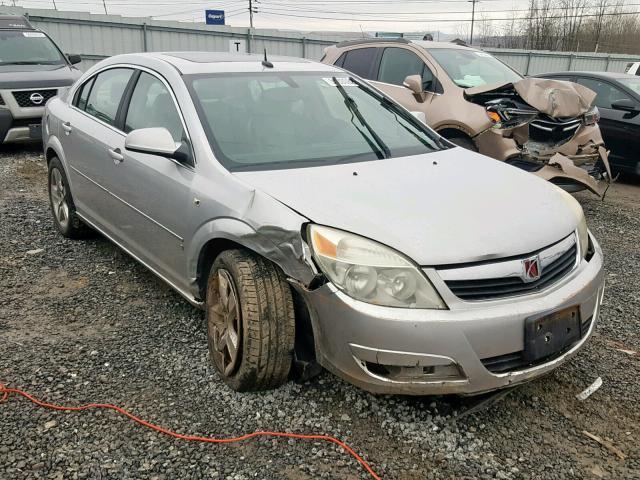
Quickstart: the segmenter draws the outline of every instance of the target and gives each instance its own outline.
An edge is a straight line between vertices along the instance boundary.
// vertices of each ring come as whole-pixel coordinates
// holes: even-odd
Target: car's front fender
[[[277,209],[280,216],[280,221],[257,224],[252,221],[252,215],[248,212],[244,219],[225,217],[213,219],[200,226],[185,246],[188,263],[188,277],[193,290],[197,292],[199,275],[206,273],[200,271],[202,256],[210,242],[221,241],[233,242],[258,254],[279,266],[286,276],[307,287],[317,275],[309,249],[302,237],[301,232],[302,227],[308,220],[279,203],[281,209]],[[269,197],[261,196],[265,202],[274,201]]]

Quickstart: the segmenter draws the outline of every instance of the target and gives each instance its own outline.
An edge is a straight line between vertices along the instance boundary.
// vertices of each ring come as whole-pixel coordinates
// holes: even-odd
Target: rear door
[[[101,71],[84,84],[75,96],[71,107],[67,110],[65,118],[61,118],[61,137],[73,190],[74,200],[79,212],[92,223],[110,233],[114,230],[114,221],[117,217],[120,205],[108,189],[108,179],[112,168],[119,158],[124,147],[124,133],[116,127],[116,121],[124,93],[133,76],[133,68],[115,67]]]
[[[577,77],[577,83],[583,85],[597,93],[595,104],[599,109],[601,117],[599,125],[607,148],[610,152],[610,161],[619,168],[624,167],[633,159],[635,167],[636,144],[633,140],[638,134],[632,121],[633,113],[612,109],[612,103],[621,99],[629,99],[635,102],[629,95],[620,88],[607,81],[595,78]]]
[[[170,86],[158,73],[143,70],[126,96],[122,117],[122,127],[125,133],[138,129],[156,127],[167,128],[174,140],[187,155],[189,160],[180,162],[160,156],[122,150],[122,161],[114,165],[112,177],[108,179],[108,187],[120,199],[122,206],[118,220],[117,228],[127,246],[133,253],[176,285],[184,287],[186,262],[183,242],[190,229],[194,229],[196,220],[184,212],[193,211],[191,187],[195,174],[195,161],[187,131]]]

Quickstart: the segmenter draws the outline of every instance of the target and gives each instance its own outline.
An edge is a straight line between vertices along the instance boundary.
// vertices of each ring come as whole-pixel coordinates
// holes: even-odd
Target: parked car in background
[[[605,72],[557,72],[540,75],[541,77],[575,82],[592,90],[597,94],[594,102],[600,113],[600,128],[608,149],[610,149],[609,160],[613,171],[629,173],[640,176],[640,77],[628,74]]]
[[[428,125],[453,143],[527,170],[571,191],[587,188],[599,194],[604,193],[609,181],[606,153],[598,125],[598,112],[591,104],[593,93],[581,87],[575,88],[565,83],[525,78],[486,52],[455,44],[427,41],[408,41],[404,39],[346,41],[326,49],[322,61],[348,70],[367,80],[411,111],[424,112]]]
[[[46,105],[44,132],[51,209],[56,226],[65,237],[81,237],[88,225],[103,233],[193,303],[206,309],[210,355],[221,377],[235,390],[271,389],[288,380],[290,371],[306,372],[317,362],[356,385],[374,392],[413,394],[475,393],[518,384],[549,372],[578,351],[594,330],[604,289],[602,251],[588,230],[582,208],[571,195],[530,174],[446,142],[406,110],[362,80],[338,68],[296,58],[263,59],[259,56],[189,52],[117,55],[95,65],[63,96]]]
[[[640,62],[632,62],[627,65],[627,68],[626,73],[632,75],[636,75],[636,76],[640,75]]]
[[[80,77],[81,72],[72,65],[81,62],[79,55],[65,55],[45,33],[33,27],[24,16],[0,16],[0,144],[23,141],[42,141],[41,120],[46,102],[58,94],[60,90],[69,86]]]

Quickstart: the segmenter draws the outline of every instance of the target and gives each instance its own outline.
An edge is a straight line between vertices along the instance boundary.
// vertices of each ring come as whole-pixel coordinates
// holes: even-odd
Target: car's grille
[[[582,123],[581,118],[571,118],[565,119],[559,118],[555,118],[545,115],[541,115],[529,123],[529,139],[535,142],[559,144],[569,141],[576,133]]]
[[[524,358],[523,351],[515,352],[503,355],[487,358],[481,360],[485,368],[492,373],[502,373],[525,369],[546,363],[551,361],[565,353],[581,340],[579,340],[546,357],[539,359],[534,362],[529,361]],[[589,330],[593,316],[582,322],[580,339],[584,337]]]
[[[57,95],[57,89],[47,89],[45,90],[36,90],[14,91],[12,93],[17,102],[20,107],[33,107],[44,106],[49,99]],[[42,100],[38,102],[41,97]]]
[[[484,300],[525,294],[541,290],[553,284],[570,272],[576,263],[577,255],[577,246],[574,242],[571,247],[556,259],[542,269],[539,279],[531,282],[524,282],[521,278],[512,276],[499,278],[464,280],[445,280],[446,284],[455,295],[464,300]]]

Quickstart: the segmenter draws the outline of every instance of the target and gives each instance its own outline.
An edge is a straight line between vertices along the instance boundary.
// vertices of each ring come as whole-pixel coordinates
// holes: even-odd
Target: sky
[[[293,29],[307,31],[328,30],[378,32],[434,32],[438,31],[463,37],[469,33],[472,3],[468,0],[254,0],[254,7],[258,10],[254,17],[254,28]],[[29,8],[54,8],[54,4],[60,10],[88,11],[94,13],[104,13],[106,8],[108,13],[131,16],[151,16],[155,19],[204,22],[204,9],[225,9],[228,25],[239,27],[249,27],[248,0],[219,0],[197,1],[167,0],[98,0],[0,0],[0,4],[21,6]],[[511,17],[526,17],[529,0],[480,0],[475,5],[477,22],[474,30],[480,33],[483,20],[489,20],[497,28],[505,25]]]
[[[468,32],[471,18],[472,3],[466,0],[259,0],[253,4],[258,11],[254,16],[254,28],[272,28],[311,31],[317,30],[410,32],[415,31],[438,31],[455,34]],[[249,26],[248,0],[220,0],[198,1],[164,0],[104,0],[108,13],[132,16],[152,16],[158,20],[204,21],[204,9],[225,9],[228,25],[243,27]],[[54,3],[58,10],[87,11],[93,13],[104,13],[103,0],[0,0],[0,4],[20,6],[30,8],[54,8]],[[507,19],[513,16],[526,16],[527,0],[482,0],[476,4],[476,19]],[[498,20],[494,24],[505,23]]]

